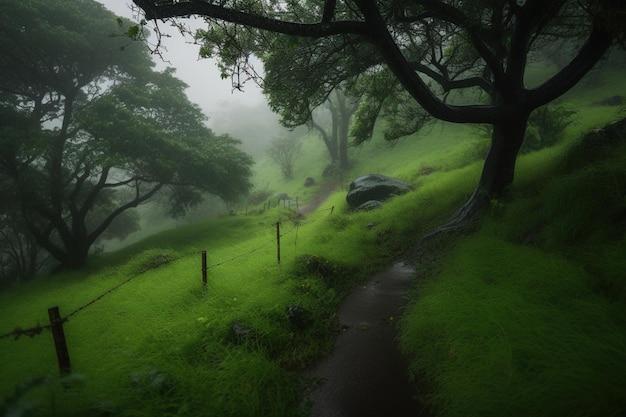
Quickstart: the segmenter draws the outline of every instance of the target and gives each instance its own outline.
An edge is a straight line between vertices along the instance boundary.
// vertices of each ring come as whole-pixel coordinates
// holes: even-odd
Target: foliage
[[[332,278],[337,272],[337,266],[332,263],[327,259],[326,259],[317,255],[304,254],[306,255],[301,255],[296,258],[296,264],[303,273],[310,275],[318,276],[327,279]]]
[[[84,264],[91,248],[99,238],[124,236],[137,229],[137,217],[130,214],[132,209],[162,192],[168,196],[172,215],[177,216],[202,201],[202,191],[232,201],[250,188],[251,158],[237,148],[239,142],[227,136],[217,136],[205,126],[205,117],[197,105],[189,102],[184,91],[187,86],[175,77],[172,68],[156,73],[147,53],[140,44],[130,44],[124,36],[113,36],[120,20],[97,3],[88,0],[49,2],[30,0],[22,2],[4,2],[0,16],[2,31],[0,67],[3,73],[0,90],[2,128],[0,146],[0,186],[19,212],[3,209],[2,217],[25,225],[19,233],[31,235],[63,268],[75,268]]]
[[[561,141],[565,135],[565,129],[576,121],[572,118],[577,114],[576,110],[564,105],[548,105],[539,108],[534,111],[529,118],[529,125],[527,129],[523,144],[520,153],[526,153],[538,150],[545,147],[552,146]]]

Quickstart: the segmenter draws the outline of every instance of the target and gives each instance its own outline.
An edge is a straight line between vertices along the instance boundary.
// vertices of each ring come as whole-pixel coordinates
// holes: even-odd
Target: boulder
[[[608,97],[597,102],[597,104],[605,106],[619,106],[623,104],[624,103],[624,99],[622,96],[618,95],[613,95],[615,96]]]
[[[394,196],[403,194],[413,189],[412,185],[403,181],[393,178],[378,174],[368,174],[354,180],[350,185],[349,191],[346,197],[346,201],[351,207],[356,208],[373,200],[380,202],[384,201]]]
[[[369,211],[381,208],[383,204],[381,201],[375,200],[369,200],[362,204],[357,207],[356,210],[361,211]]]
[[[310,187],[314,185],[315,185],[315,181],[313,177],[307,177],[304,182],[304,186],[306,187]]]

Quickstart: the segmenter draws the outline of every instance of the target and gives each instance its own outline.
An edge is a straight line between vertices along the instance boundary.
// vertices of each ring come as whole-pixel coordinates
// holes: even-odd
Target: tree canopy
[[[94,242],[129,210],[148,200],[157,193],[167,193],[173,214],[183,214],[185,209],[201,201],[204,191],[231,201],[250,188],[252,158],[237,148],[238,141],[227,136],[218,136],[205,126],[206,118],[197,105],[190,102],[185,95],[186,85],[174,76],[174,70],[155,71],[149,55],[142,45],[120,35],[119,25],[129,25],[92,0],[26,0],[22,1],[0,0],[0,19],[0,167],[0,186],[5,203],[0,214],[3,221],[22,224],[20,233],[30,235],[66,269],[83,265]]]
[[[370,138],[375,120],[383,114],[388,120],[387,138],[393,139],[419,129],[431,117],[451,122],[493,125],[491,143],[476,190],[450,223],[450,228],[462,225],[492,198],[500,196],[513,179],[516,158],[522,144],[529,115],[536,109],[556,99],[573,87],[602,58],[615,42],[624,42],[623,22],[626,15],[624,3],[607,0],[533,0],[517,1],[481,0],[469,2],[460,0],[396,0],[384,2],[365,0],[283,1],[268,0],[253,2],[239,0],[213,1],[196,0],[174,1],[133,0],[144,12],[147,19],[166,19],[197,15],[206,17],[207,29],[201,35],[204,55],[218,56],[232,75],[245,74],[250,54],[258,53],[271,69],[266,78],[285,84],[288,95],[281,94],[273,106],[293,120],[308,118],[312,108],[324,102],[332,90],[346,84],[355,89],[361,101],[352,130],[353,137],[358,141]],[[569,39],[568,63],[537,85],[527,86],[525,78],[527,67],[537,54],[554,42]]]

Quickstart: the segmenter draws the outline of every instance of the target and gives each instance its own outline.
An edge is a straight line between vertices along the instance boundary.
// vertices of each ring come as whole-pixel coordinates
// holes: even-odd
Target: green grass
[[[423,399],[441,416],[617,416],[626,411],[626,387],[622,381],[626,370],[626,233],[626,142],[622,131],[620,136],[590,134],[570,147],[543,151],[523,159],[521,165],[541,167],[533,172],[526,172],[514,191],[514,199],[495,203],[478,232],[462,239],[449,249],[450,254],[439,260],[442,266],[417,290],[418,298],[412,302],[402,320],[401,346],[411,362],[410,369],[414,377],[425,381],[429,388]]]
[[[288,210],[274,208],[255,215],[224,216],[157,233],[117,251],[94,257],[85,268],[20,284],[0,294],[0,334],[48,322],[47,308],[58,304],[63,316],[75,312],[65,326],[75,377],[59,378],[50,332],[32,338],[0,339],[0,391],[6,416],[8,405],[35,407],[34,416],[305,416],[301,370],[331,351],[337,326],[335,312],[343,296],[368,274],[382,268],[443,220],[471,194],[481,171],[474,146],[480,130],[439,122],[391,147],[378,139],[350,151],[354,168],[342,178],[320,179],[320,173],[328,161],[321,141],[314,137],[304,139],[305,154],[290,181],[281,180],[279,170],[266,159],[257,163],[256,189],[287,193],[304,204],[328,181],[338,181],[340,186],[316,211],[300,219]],[[412,373],[428,379],[432,403],[444,415],[610,415],[623,407],[624,384],[616,375],[624,375],[625,312],[623,220],[624,148],[599,148],[579,141],[580,133],[615,118],[618,110],[592,104],[624,87],[616,81],[584,92],[576,90],[565,98],[581,108],[578,124],[569,128],[562,145],[520,157],[510,200],[495,202],[477,235],[463,238],[430,273],[435,277],[418,288],[402,322],[402,345]],[[380,211],[352,213],[344,201],[350,179],[371,171],[410,180],[416,190],[388,201]],[[285,310],[293,304],[308,310],[312,324],[303,330],[292,327]],[[208,286],[201,286],[200,253],[204,249],[208,255]],[[251,337],[241,342],[232,335],[233,322],[251,330]],[[275,223],[281,221],[281,265],[276,262]],[[17,385],[37,376],[43,376],[15,395]],[[306,189],[302,184],[307,176],[314,176],[318,185]],[[100,300],[79,309],[106,292]]]
[[[436,204],[437,190],[454,182],[454,173],[437,172],[428,176],[414,176],[418,191],[395,199],[377,213],[353,213],[347,208],[344,191],[335,192],[313,213],[300,220],[287,210],[273,209],[256,216],[229,216],[205,221],[150,236],[123,249],[93,258],[85,268],[22,284],[0,294],[1,315],[0,334],[48,322],[47,307],[59,305],[62,316],[78,311],[64,324],[73,368],[78,377],[69,390],[58,374],[53,346],[48,330],[38,337],[0,340],[0,395],[9,399],[17,385],[35,376],[53,376],[18,399],[25,404],[38,404],[38,414],[60,416],[101,415],[141,416],[199,415],[266,416],[300,415],[303,411],[301,370],[331,351],[337,325],[335,313],[342,296],[368,274],[384,266],[415,238],[400,220],[410,205],[428,202],[429,209],[410,215],[414,230],[426,230],[433,224],[432,213],[448,213],[473,187],[470,180]],[[304,330],[293,329],[284,310],[292,304],[309,310],[314,325]],[[333,274],[322,277],[298,263],[304,254],[320,258],[332,266]],[[255,337],[242,345],[232,339],[231,326],[235,322],[253,330]],[[200,253],[204,249],[208,255],[208,286],[201,288]],[[275,222],[281,221],[281,266],[276,263]],[[132,277],[132,279],[81,310],[81,307]]]
[[[334,192],[317,211],[300,220],[287,210],[273,209],[256,216],[230,216],[206,221],[151,236],[124,249],[94,258],[84,269],[20,285],[0,294],[3,318],[0,333],[10,332],[15,326],[28,327],[47,323],[46,308],[58,304],[64,317],[130,277],[134,278],[72,316],[65,325],[73,369],[85,380],[64,391],[58,378],[29,392],[22,400],[37,398],[41,415],[137,415],[168,416],[172,415],[269,416],[299,415],[302,411],[300,370],[331,351],[337,325],[335,313],[342,296],[368,274],[381,268],[414,240],[414,234],[433,226],[432,213],[447,213],[471,191],[472,180],[451,190],[455,175],[453,170],[416,178],[417,191],[393,200],[377,213],[351,213],[345,202],[345,191]],[[46,331],[36,338],[0,339],[1,396],[10,396],[17,384],[33,376],[58,374],[50,333]],[[293,329],[284,310],[290,305],[297,305],[311,312],[313,325],[305,330]],[[327,260],[334,273],[322,277],[298,263],[304,254]],[[235,322],[253,330],[255,337],[242,345],[233,341],[230,326]],[[428,203],[428,209],[410,214],[414,232],[407,232],[402,217],[411,205]],[[200,250],[208,251],[208,285],[205,291],[201,286]],[[275,221],[281,221],[281,266],[276,263]],[[444,187],[448,188],[445,199],[436,197]]]
[[[593,291],[590,286],[591,276],[577,264],[535,248],[519,246],[497,239],[482,236],[468,239],[457,248],[440,275],[421,289],[421,297],[403,318],[402,343],[406,353],[414,358],[411,371],[426,378],[433,390],[427,399],[441,416],[600,416],[617,415],[625,409],[623,376],[626,371],[626,329],[620,316],[624,311]]]

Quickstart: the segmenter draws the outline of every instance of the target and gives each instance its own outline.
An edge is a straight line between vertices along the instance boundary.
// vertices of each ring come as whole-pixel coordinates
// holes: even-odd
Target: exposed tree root
[[[467,201],[442,225],[420,238],[416,245],[419,247],[432,240],[445,234],[469,231],[477,222],[479,213],[489,206],[489,199],[484,191],[477,189]]]

